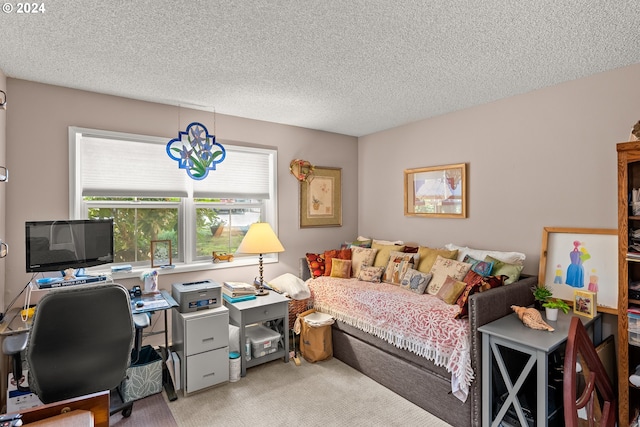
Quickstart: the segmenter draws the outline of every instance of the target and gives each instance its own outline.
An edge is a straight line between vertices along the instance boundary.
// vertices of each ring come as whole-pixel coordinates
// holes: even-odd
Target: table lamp
[[[268,291],[264,288],[263,273],[263,254],[281,252],[285,250],[269,223],[263,222],[259,222],[251,225],[239,246],[236,252],[246,254],[259,254],[259,275],[258,290],[256,294],[260,296],[268,294]]]

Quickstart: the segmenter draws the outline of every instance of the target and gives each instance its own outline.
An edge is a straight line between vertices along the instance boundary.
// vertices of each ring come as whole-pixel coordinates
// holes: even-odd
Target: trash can
[[[328,314],[316,312],[314,308],[299,315],[296,321],[297,326],[293,328],[300,334],[300,343],[299,345],[301,353],[305,360],[312,363],[328,359],[333,355],[331,326],[334,322],[334,318]]]
[[[151,346],[147,345],[141,348],[138,358],[126,371],[126,378],[121,384],[121,393],[123,402],[126,403],[152,395],[161,392],[162,388],[162,358]]]

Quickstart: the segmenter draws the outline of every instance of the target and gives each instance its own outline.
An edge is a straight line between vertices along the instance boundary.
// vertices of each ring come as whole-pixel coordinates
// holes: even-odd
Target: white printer
[[[221,285],[215,281],[207,280],[193,282],[177,283],[172,284],[172,296],[178,304],[178,310],[183,313],[220,307],[222,302]]]

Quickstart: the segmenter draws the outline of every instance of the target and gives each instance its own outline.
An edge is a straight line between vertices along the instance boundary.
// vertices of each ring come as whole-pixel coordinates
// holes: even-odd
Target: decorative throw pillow
[[[422,272],[429,273],[436,260],[438,256],[449,259],[456,259],[457,255],[457,250],[452,251],[444,249],[437,249],[426,247],[420,246],[418,252],[420,260],[417,269]]]
[[[390,256],[391,251],[402,251],[405,247],[401,245],[384,245],[378,243],[374,240],[372,244],[372,248],[378,249],[373,265],[379,267],[386,267],[388,263]]]
[[[524,261],[526,257],[525,254],[518,252],[507,252],[477,249],[467,247],[463,247],[452,244],[446,244],[445,247],[450,250],[458,250],[458,256],[457,260],[462,261],[466,255],[479,260],[484,260],[486,256],[490,256],[504,262],[519,265],[523,265]]]
[[[407,254],[399,253],[401,254],[391,256],[387,265],[382,281],[394,284],[399,285],[403,277],[407,270],[414,267],[414,254]]]
[[[358,277],[360,270],[363,265],[373,265],[375,258],[376,254],[378,250],[373,248],[353,247],[351,248],[352,252],[352,277]]]
[[[351,272],[352,260],[346,260],[337,258],[333,258],[332,261],[331,273],[331,277],[344,278],[351,278]]]
[[[316,278],[324,275],[325,268],[325,264],[324,255],[322,254],[306,253],[306,257],[310,272],[312,278]]]
[[[427,273],[423,273],[410,267],[406,272],[403,277],[400,283],[401,288],[409,290],[418,294],[424,294],[426,288],[428,284],[432,277],[432,275]]]
[[[446,303],[450,305],[455,304],[457,300],[461,294],[465,289],[467,285],[465,282],[461,281],[455,279],[448,275],[444,283],[438,292],[436,296],[440,299]]]
[[[378,283],[381,282],[381,277],[384,271],[384,267],[366,266],[361,266],[359,274],[357,278],[358,280]]]
[[[391,251],[390,254],[390,260],[394,258],[395,257],[403,257],[401,258],[408,257],[412,257],[414,267],[418,265],[419,259],[419,255],[417,252],[413,253],[408,253],[401,251]]]
[[[483,277],[479,274],[471,270],[470,270],[463,280],[467,285],[455,303],[462,308],[455,318],[460,319],[468,316],[468,301],[470,296],[477,292],[481,292],[495,287],[502,286],[502,281],[505,276],[495,276]]]
[[[404,250],[402,251],[405,253],[418,253],[419,247],[417,246],[405,246]]]
[[[470,296],[476,292],[478,292],[482,284],[483,277],[479,274],[471,270],[470,270],[463,280],[467,285],[457,300],[456,303],[461,309],[459,313],[454,318],[460,319],[468,316],[468,300]]]
[[[356,247],[371,248],[372,240],[357,240],[355,241],[342,243],[340,249],[345,249],[352,248]]]
[[[492,271],[494,263],[489,261],[482,261],[475,259],[468,255],[466,255],[463,260],[463,262],[472,264],[471,270],[475,271],[477,273],[485,277],[490,275]]]
[[[324,252],[325,265],[324,274],[326,276],[331,276],[331,267],[332,259],[335,258],[347,260],[351,260],[351,253],[352,253],[351,249],[342,249],[338,250],[330,250]]]
[[[456,280],[462,280],[468,272],[470,270],[471,264],[460,262],[456,260],[445,258],[439,255],[438,255],[430,272],[433,276],[428,286],[427,291],[429,294],[436,295],[448,276],[450,276]]]
[[[524,268],[522,265],[510,264],[499,260],[490,256],[486,256],[485,261],[493,262],[494,266],[492,272],[494,276],[506,275],[509,278],[504,281],[504,286],[515,282],[519,279],[521,272]]]
[[[484,292],[504,285],[504,281],[508,279],[508,276],[503,275],[499,276],[491,276],[483,277],[479,291],[480,292]]]

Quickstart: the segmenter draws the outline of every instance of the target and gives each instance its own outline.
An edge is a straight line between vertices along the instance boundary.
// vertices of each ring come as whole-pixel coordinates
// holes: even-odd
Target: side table
[[[247,368],[251,367],[283,357],[286,364],[289,360],[288,310],[288,300],[289,299],[271,290],[266,296],[258,296],[256,299],[234,303],[223,300],[224,304],[229,310],[229,322],[233,325],[239,327],[239,334],[241,358],[241,376],[245,377]],[[281,337],[278,350],[276,352],[247,361],[246,357],[245,344],[246,340],[245,327],[248,325],[266,322],[271,322],[276,331],[280,333]]]
[[[530,373],[536,373],[536,407],[528,409],[535,410],[536,417],[535,426],[548,426],[549,406],[548,397],[549,355],[566,342],[572,315],[560,312],[556,322],[546,321],[556,330],[552,332],[531,329],[525,326],[515,313],[503,317],[478,328],[482,335],[482,426],[501,426],[509,408],[512,404],[521,425],[528,425],[518,395]],[[508,362],[501,352],[501,348],[507,348],[520,353],[527,358],[525,366],[513,382],[508,369]],[[493,387],[493,364],[495,360],[498,369],[508,393],[500,408],[494,413],[495,397]],[[596,346],[601,342],[601,315],[599,314],[593,318],[579,316],[586,328],[592,327],[592,340]]]

